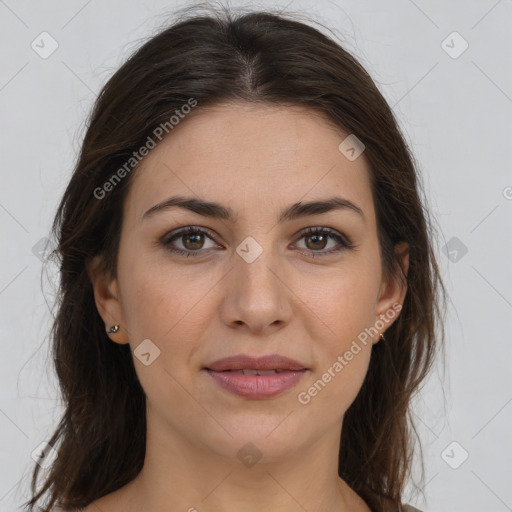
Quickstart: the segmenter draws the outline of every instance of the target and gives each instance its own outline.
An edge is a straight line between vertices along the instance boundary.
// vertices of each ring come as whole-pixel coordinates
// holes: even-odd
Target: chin
[[[213,451],[232,460],[234,455],[241,462],[246,457],[258,458],[263,462],[271,462],[288,456],[301,447],[308,439],[307,428],[304,424],[299,425],[294,422],[291,417],[285,419],[292,409],[290,408],[286,413],[274,414],[249,414],[245,413],[229,420],[227,418],[222,420],[219,416],[218,420],[232,436],[231,438],[223,429],[220,434],[207,441]],[[311,436],[315,435],[311,431]]]

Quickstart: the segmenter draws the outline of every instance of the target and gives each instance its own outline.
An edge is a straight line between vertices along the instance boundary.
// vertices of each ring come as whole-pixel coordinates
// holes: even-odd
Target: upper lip
[[[278,354],[274,354],[258,357],[241,354],[221,359],[207,365],[205,368],[214,371],[237,370],[249,369],[258,370],[294,370],[298,371],[307,369],[304,365],[297,361]]]

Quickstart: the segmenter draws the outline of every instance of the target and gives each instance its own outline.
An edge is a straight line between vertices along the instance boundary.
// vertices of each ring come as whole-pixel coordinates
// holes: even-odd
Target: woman
[[[354,512],[416,510],[401,503],[411,464],[413,427],[409,415],[410,401],[431,368],[439,344],[435,332],[443,289],[432,247],[431,230],[412,158],[390,109],[366,71],[344,49],[312,27],[281,15],[258,12],[243,15],[211,10],[205,14],[193,12],[147,41],[108,81],[95,104],[76,168],[53,222],[61,273],[60,299],[53,331],[54,361],[67,409],[49,444],[59,451],[41,488],[37,489],[38,465],[33,472],[31,507],[48,495],[44,510],[145,511],[297,510]]]

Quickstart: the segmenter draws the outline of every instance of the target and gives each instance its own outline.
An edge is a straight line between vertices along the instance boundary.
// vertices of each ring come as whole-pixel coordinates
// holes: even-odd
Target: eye
[[[351,249],[355,246],[346,236],[330,228],[312,227],[301,232],[299,239],[306,239],[306,245],[305,249],[310,257],[327,256],[345,249]],[[213,242],[213,238],[208,230],[194,226],[189,226],[174,232],[169,233],[162,238],[160,242],[167,250],[173,253],[186,256],[198,256],[202,254],[202,249],[209,249],[204,247],[205,239],[209,239]],[[328,245],[329,240],[333,240],[338,243],[328,250],[324,250]],[[182,246],[182,248],[173,246],[177,240]]]
[[[327,256],[345,249],[351,249],[355,246],[346,236],[336,231],[329,228],[317,227],[313,227],[305,229],[301,234],[300,239],[305,239],[306,243],[306,249],[311,257],[323,256]],[[327,247],[329,239],[337,241],[337,246],[335,243],[334,247],[329,250],[323,250]]]
[[[190,256],[196,256],[200,255],[200,250],[204,249],[203,245],[205,242],[205,237],[212,240],[212,238],[207,230],[193,226],[189,226],[176,232],[170,233],[164,236],[161,242],[164,247],[171,252],[189,257]],[[182,241],[180,242],[184,249],[173,247],[172,245],[175,240]]]

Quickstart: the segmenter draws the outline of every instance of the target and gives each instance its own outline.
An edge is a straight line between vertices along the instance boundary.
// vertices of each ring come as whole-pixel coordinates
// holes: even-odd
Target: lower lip
[[[263,399],[275,396],[295,386],[306,372],[306,370],[286,371],[279,373],[267,375],[246,375],[227,371],[223,372],[218,372],[210,370],[205,370],[214,380],[218,384],[224,389],[234,394],[248,398],[257,399]]]

